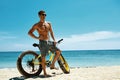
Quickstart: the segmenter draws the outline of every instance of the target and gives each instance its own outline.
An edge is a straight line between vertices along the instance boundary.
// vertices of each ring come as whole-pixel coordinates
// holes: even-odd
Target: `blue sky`
[[[83,50],[110,49],[120,49],[120,0],[1,0],[0,3],[0,42],[1,46],[0,47],[0,51],[18,51],[31,49],[32,50],[36,50],[38,49],[32,47],[32,43],[37,42],[39,42],[38,41],[28,36],[28,31],[32,26],[35,23],[39,21],[38,15],[37,14],[39,10],[45,10],[47,14],[46,20],[51,22],[56,39],[57,40],[61,38],[65,39],[64,40],[59,46],[62,50]]]

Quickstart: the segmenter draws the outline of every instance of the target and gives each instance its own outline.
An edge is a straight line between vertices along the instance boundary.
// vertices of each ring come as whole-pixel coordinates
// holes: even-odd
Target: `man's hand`
[[[54,43],[55,47],[57,43],[55,40]]]

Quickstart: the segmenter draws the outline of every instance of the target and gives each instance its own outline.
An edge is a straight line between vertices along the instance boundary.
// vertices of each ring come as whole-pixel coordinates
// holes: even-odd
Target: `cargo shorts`
[[[48,55],[48,53],[49,49],[52,53],[54,53],[59,50],[60,51],[54,44],[54,42],[50,41],[40,40],[39,43],[39,48],[42,56],[44,56]]]

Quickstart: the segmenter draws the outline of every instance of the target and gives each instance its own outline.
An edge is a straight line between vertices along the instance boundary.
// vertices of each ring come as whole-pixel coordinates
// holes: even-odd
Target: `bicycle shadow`
[[[31,77],[29,77],[35,79],[38,78],[47,78],[54,77],[58,75],[62,75],[64,73],[57,73],[53,72],[52,75],[50,75],[46,77],[43,75],[42,75]],[[19,76],[21,77],[15,77],[8,79],[11,80],[21,80],[30,79],[23,76]]]
[[[15,77],[8,79],[11,80],[23,80],[28,79],[23,76],[19,76],[21,77]]]

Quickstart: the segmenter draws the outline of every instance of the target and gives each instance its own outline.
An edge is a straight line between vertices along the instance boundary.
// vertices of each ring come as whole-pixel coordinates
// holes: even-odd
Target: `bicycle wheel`
[[[40,65],[35,65],[33,62],[33,61],[38,55],[36,52],[32,51],[25,51],[27,52],[23,52],[18,58],[17,63],[17,67],[19,71],[23,76],[28,77],[38,76],[41,72],[42,70],[42,66]],[[37,61],[39,61],[38,59]]]
[[[62,55],[63,54],[61,54],[58,60],[58,63],[63,72],[66,74],[70,73],[70,69],[68,64],[65,59]]]

